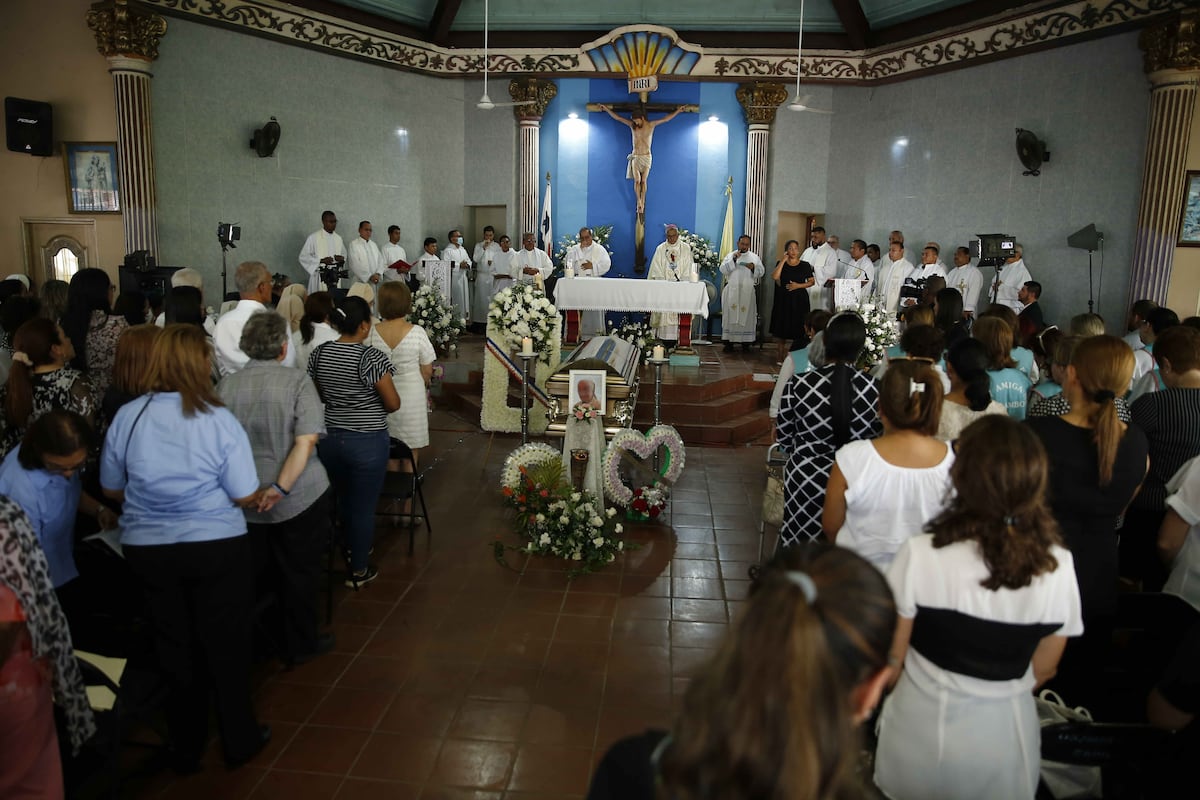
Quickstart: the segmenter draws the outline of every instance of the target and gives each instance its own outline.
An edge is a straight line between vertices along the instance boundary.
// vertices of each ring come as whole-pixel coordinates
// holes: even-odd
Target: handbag
[[[1041,780],[1054,798],[1102,798],[1102,776],[1100,767],[1050,761],[1042,758],[1040,768]],[[1059,695],[1052,690],[1046,689],[1035,696],[1039,724],[1041,728],[1062,723],[1079,722],[1091,723],[1093,718],[1085,707],[1068,707]]]

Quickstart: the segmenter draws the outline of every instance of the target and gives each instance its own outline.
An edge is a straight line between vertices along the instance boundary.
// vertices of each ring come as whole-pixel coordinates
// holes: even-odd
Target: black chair
[[[407,516],[407,525],[409,536],[409,555],[414,554],[415,532],[417,522],[416,505],[419,504],[427,534],[431,535],[432,528],[423,491],[423,476],[418,470],[412,449],[402,441],[392,438],[389,456],[388,473],[385,479],[384,495],[389,498],[389,505],[383,513],[391,517],[393,527],[399,527],[403,504],[410,499],[414,501]],[[399,503],[401,510],[396,510]],[[377,509],[377,516],[381,513]]]

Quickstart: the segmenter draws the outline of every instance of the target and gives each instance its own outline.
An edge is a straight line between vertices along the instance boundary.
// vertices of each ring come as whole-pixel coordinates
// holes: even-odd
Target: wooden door
[[[22,218],[24,260],[24,271],[30,278],[35,289],[42,286],[48,280],[55,279],[67,281],[80,269],[98,265],[98,249],[95,219],[59,218]]]

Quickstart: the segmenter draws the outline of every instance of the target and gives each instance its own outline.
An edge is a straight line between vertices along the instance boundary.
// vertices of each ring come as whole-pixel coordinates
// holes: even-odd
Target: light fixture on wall
[[[265,126],[255,131],[250,143],[250,147],[255,150],[258,156],[263,158],[272,156],[279,143],[282,129],[273,115]]]

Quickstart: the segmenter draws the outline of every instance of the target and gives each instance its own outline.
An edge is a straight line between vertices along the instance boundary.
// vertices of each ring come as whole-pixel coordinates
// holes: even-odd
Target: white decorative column
[[[1145,53],[1144,62],[1151,85],[1150,112],[1142,186],[1130,281],[1130,301],[1145,298],[1166,303],[1181,216],[1188,149],[1200,80],[1200,12],[1188,11],[1145,29],[1138,40]]]
[[[513,111],[519,125],[519,145],[518,164],[519,176],[518,217],[520,228],[515,239],[527,232],[537,232],[539,223],[539,192],[541,188],[540,151],[540,123],[549,102],[556,96],[557,88],[553,83],[532,78],[509,81],[509,92],[514,102],[527,104],[514,106]]]
[[[764,253],[765,214],[767,203],[767,175],[769,140],[770,131],[778,106],[787,99],[787,88],[782,84],[757,82],[740,85],[736,92],[737,98],[743,109],[748,125],[748,138],[745,213],[743,232],[751,238],[751,249],[757,253]]]
[[[113,79],[117,122],[118,186],[125,233],[125,251],[147,250],[157,257],[158,249],[155,179],[151,107],[152,61],[157,58],[159,39],[166,33],[166,21],[161,17],[125,0],[103,0],[92,5],[86,21],[96,37],[99,52],[107,59]]]

